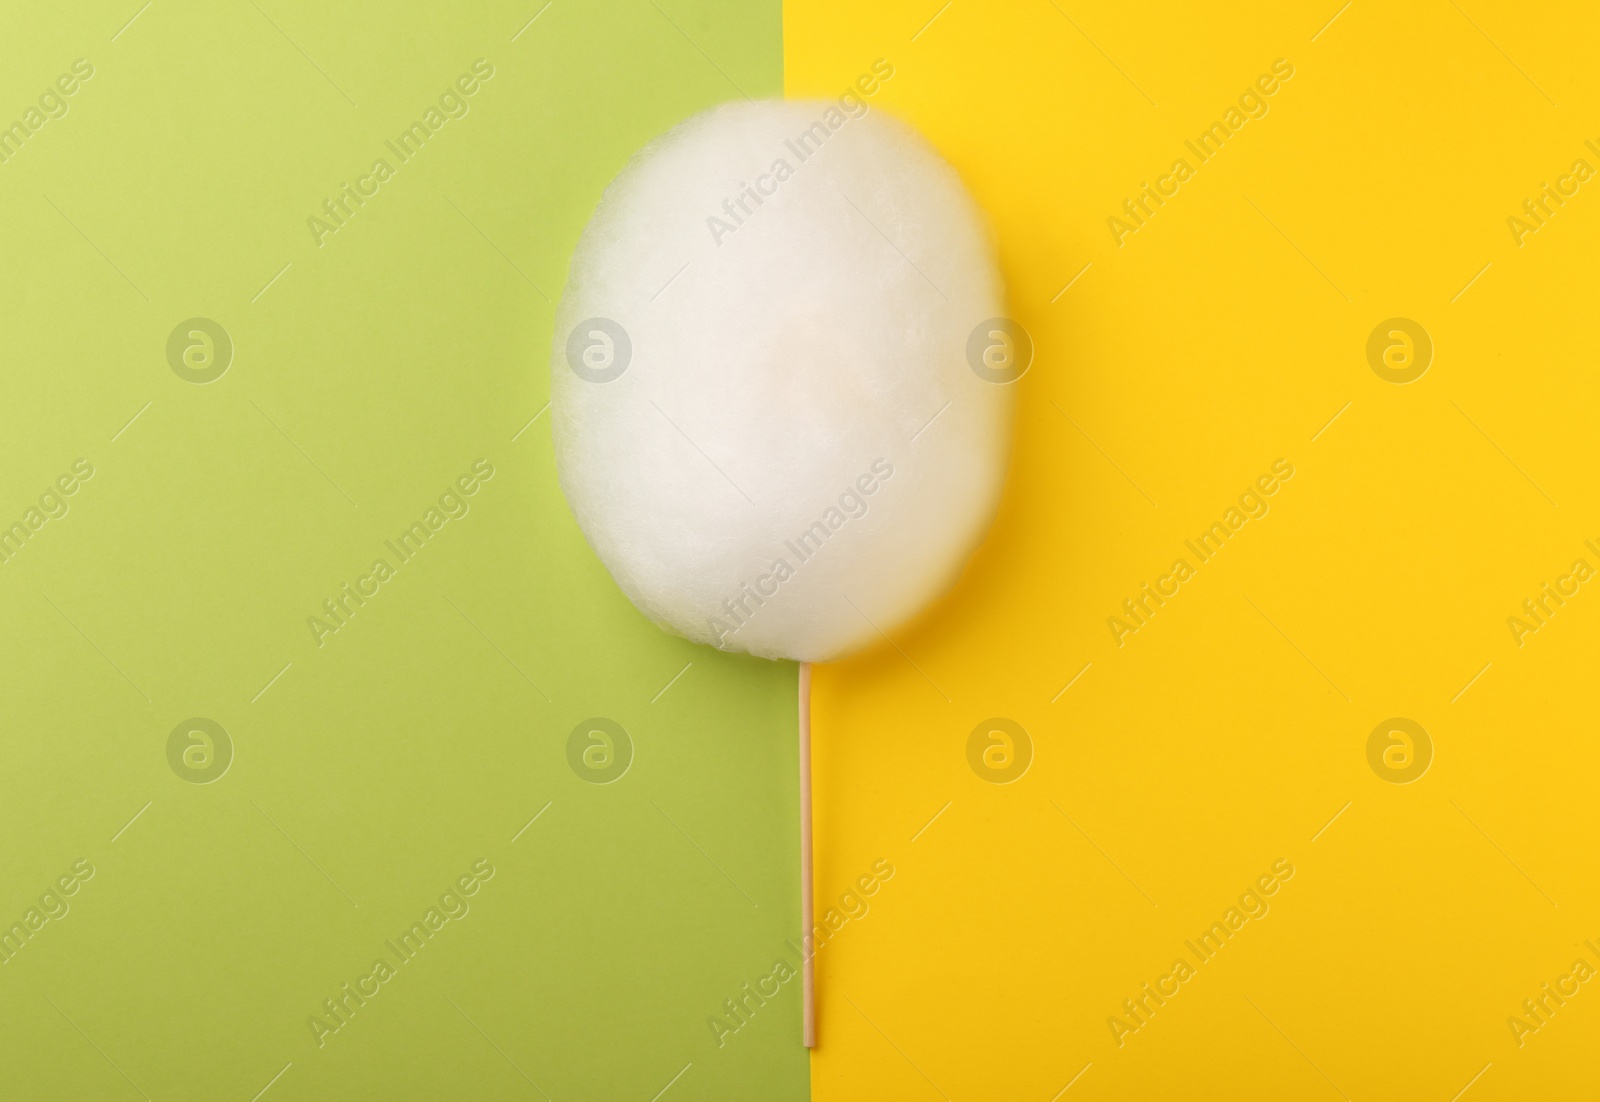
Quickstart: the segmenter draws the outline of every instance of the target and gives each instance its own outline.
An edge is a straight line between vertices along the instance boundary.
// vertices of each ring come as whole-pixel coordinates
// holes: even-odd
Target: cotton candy
[[[691,640],[771,658],[822,661],[843,656],[900,628],[956,580],[994,514],[1008,458],[1016,379],[1032,359],[1026,334],[1004,318],[1003,288],[986,222],[953,169],[912,128],[855,99],[844,102],[764,102],[723,105],[688,120],[637,153],[607,189],[577,246],[556,320],[551,368],[551,414],[558,479],[582,531],[623,592],[654,622]]]

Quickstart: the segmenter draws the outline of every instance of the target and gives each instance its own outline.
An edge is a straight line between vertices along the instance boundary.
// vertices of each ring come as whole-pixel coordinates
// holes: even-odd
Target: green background
[[[553,474],[546,404],[552,317],[572,246],[605,185],[638,146],[694,111],[729,98],[781,94],[781,26],[777,0],[404,5],[129,1],[13,11],[0,38],[0,123],[19,116],[79,57],[96,72],[0,171],[0,522],[18,520],[79,457],[96,472],[1,571],[0,926],[17,921],[81,857],[97,872],[0,972],[0,1094],[22,1098],[232,1099],[376,1098],[640,1099],[807,1096],[796,982],[719,1050],[706,1021],[743,983],[768,973],[799,926],[793,668],[699,649],[657,631],[622,598],[575,528]],[[306,621],[396,538],[481,458],[497,473],[340,631],[317,646]],[[306,1021],[377,958],[480,858],[498,871],[432,941],[319,1049]],[[632,769],[611,785],[585,783],[567,763],[568,732],[592,715],[621,722],[636,745]],[[235,760],[213,784],[190,784],[167,762],[168,733],[190,716],[216,720],[233,738]],[[168,334],[191,317],[215,319],[233,338],[232,366],[208,386],[182,381],[167,363]],[[404,166],[384,148],[480,57],[494,77]],[[305,221],[380,156],[397,172],[319,247]]]

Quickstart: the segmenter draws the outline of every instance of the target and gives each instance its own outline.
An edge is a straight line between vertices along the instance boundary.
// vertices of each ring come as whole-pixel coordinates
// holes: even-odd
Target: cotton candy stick
[[[814,947],[812,940],[814,921],[814,882],[812,804],[811,721],[811,663],[801,662],[798,671],[799,788],[801,852],[801,915],[804,926],[801,941],[803,952],[802,992],[803,996],[803,1044],[809,1049],[816,1045]]]
[[[799,662],[799,760],[804,1044],[816,1044],[810,667],[881,643],[953,584],[989,526],[1005,477],[1020,363],[988,225],[954,169],[914,130],[854,96],[840,101],[730,103],[696,116],[640,150],[606,190],[575,251],[556,321],[551,364],[551,418],[558,479],[581,530],[623,592],[661,628],[723,650]]]

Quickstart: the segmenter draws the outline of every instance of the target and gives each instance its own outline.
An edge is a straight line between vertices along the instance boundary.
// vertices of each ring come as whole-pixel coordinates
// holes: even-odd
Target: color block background
[[[785,7],[785,82],[790,96],[835,96],[880,56],[897,68],[873,104],[915,121],[949,157],[994,218],[1016,317],[1033,333],[1038,357],[1024,379],[1012,482],[997,526],[958,591],[891,647],[817,674],[818,899],[826,903],[880,855],[900,873],[823,951],[816,1099],[1517,1099],[1591,1094],[1600,997],[1590,982],[1519,1047],[1506,1020],[1599,944],[1593,671],[1600,652],[1600,598],[1587,583],[1518,647],[1506,621],[1571,567],[1600,533],[1593,333],[1600,184],[1589,182],[1519,247],[1506,220],[1580,158],[1600,169],[1595,13],[1574,2],[1528,11],[1493,2],[1168,5],[791,0]],[[1297,871],[1219,953],[1120,1046],[1106,1021],[1160,976],[1281,857]],[[966,761],[968,732],[995,715],[1022,723],[1036,748],[1030,771],[1005,787],[982,780]],[[1427,374],[1405,386],[1382,381],[1366,361],[1368,334],[1397,315],[1421,323],[1437,349]],[[1368,733],[1393,716],[1415,720],[1435,745],[1431,769],[1408,786],[1382,780],[1366,761]],[[1296,472],[1207,564],[1185,548],[1282,457]],[[1295,73],[1206,164],[1185,148],[1281,57]],[[1106,622],[1182,556],[1198,570],[1120,648]],[[1106,221],[1182,156],[1195,174],[1119,247]]]
[[[0,926],[19,921],[80,857],[96,872],[0,971],[0,1094],[7,1098],[259,1099],[803,1099],[808,1089],[797,992],[777,1001],[719,1052],[705,1019],[778,960],[798,926],[794,670],[688,647],[646,624],[619,595],[574,526],[554,480],[545,406],[551,319],[571,248],[605,184],[642,142],[714,101],[781,92],[778,5],[687,1],[461,5],[127,2],[13,10],[0,37],[0,120],[19,118],[80,57],[95,73],[0,169],[0,516],[18,521],[80,456],[95,474],[0,570]],[[567,763],[568,732],[595,715],[622,723],[636,751],[629,773],[605,787],[584,782]],[[220,322],[236,348],[229,371],[208,386],[184,382],[167,364],[168,334],[193,316]],[[189,784],[167,763],[168,732],[197,715],[221,724],[236,748],[229,772],[207,786]],[[403,166],[385,148],[481,57],[494,76]],[[403,566],[385,548],[481,458],[497,473]],[[386,949],[482,858],[498,871],[407,965]],[[319,648],[305,621],[382,556],[398,572]],[[383,956],[399,971],[319,1049],[306,1021]],[[306,220],[382,156],[395,174],[319,247]]]
[[[1519,646],[1506,621],[1600,543],[1591,334],[1597,225],[1589,182],[1520,246],[1505,221],[1600,141],[1596,16],[1580,4],[1221,5],[1198,12],[1036,2],[854,5],[798,0],[778,6],[680,1],[451,7],[154,2],[15,15],[0,38],[0,123],[19,118],[80,57],[95,75],[0,168],[0,524],[20,520],[80,457],[96,472],[1,570],[0,928],[21,921],[79,858],[96,873],[0,970],[3,1094],[47,1098],[802,1098],[809,1088],[793,987],[719,1050],[704,1020],[781,956],[796,925],[793,671],[683,646],[639,620],[591,557],[555,489],[543,408],[550,319],[569,251],[603,186],[638,145],[703,106],[740,95],[836,95],[881,56],[897,69],[871,103],[914,120],[956,165],[994,218],[1017,316],[1038,344],[1022,397],[1013,481],[994,534],[959,591],[880,651],[817,673],[818,905],[827,909],[883,859],[898,871],[823,950],[816,1098],[1582,1098],[1600,1025],[1590,983],[1519,1045],[1506,1021],[1600,943],[1595,881],[1594,600],[1587,583]],[[319,1049],[305,1023],[482,858],[497,869],[470,906]],[[480,57],[495,69],[471,103],[319,248],[305,223]],[[304,624],[480,458],[497,474],[321,648]],[[1106,624],[1281,457],[1297,473],[1121,647]],[[1281,57],[1296,75],[1120,247],[1106,224]],[[1281,858],[1297,870],[1235,939],[1120,1045],[1107,1024]],[[599,715],[630,731],[636,757],[621,781],[595,787],[567,764],[568,732]],[[236,757],[219,781],[196,787],[167,763],[168,732],[199,715],[228,730]],[[193,316],[220,322],[236,348],[227,374],[196,387],[167,366],[168,335]],[[990,716],[1019,721],[1035,748],[1028,773],[997,787],[968,765],[968,734]],[[1394,316],[1420,323],[1436,349],[1426,375],[1397,387],[1368,366],[1368,334]],[[1394,716],[1428,730],[1435,756],[1415,783],[1389,784],[1367,763],[1368,734]]]

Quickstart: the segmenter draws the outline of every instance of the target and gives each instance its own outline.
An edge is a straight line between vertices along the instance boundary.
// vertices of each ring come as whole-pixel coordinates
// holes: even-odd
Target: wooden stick
[[[813,905],[812,787],[811,780],[811,664],[801,661],[798,672],[800,825],[801,837],[801,908],[804,925],[801,941],[803,952],[803,1042],[806,1048],[815,1048],[815,995],[814,962],[815,948],[812,938],[814,924]]]

